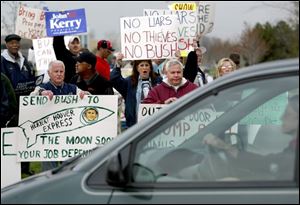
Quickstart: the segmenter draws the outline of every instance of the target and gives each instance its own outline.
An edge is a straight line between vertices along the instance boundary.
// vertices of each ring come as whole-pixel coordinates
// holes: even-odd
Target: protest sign
[[[59,36],[67,34],[87,33],[85,10],[86,9],[77,9],[75,10],[70,10],[58,12],[45,12],[47,37],[48,36]]]
[[[121,44],[122,52],[124,55],[124,60],[149,59],[157,59],[175,57],[175,53],[178,46],[177,45],[178,41],[177,34],[177,21],[175,15],[166,15],[162,16],[155,16],[133,17],[125,17],[120,19],[121,33]]]
[[[164,104],[141,104],[139,105],[138,118],[138,122],[139,122],[144,119],[147,118],[147,117],[152,115],[164,107],[168,105]]]
[[[177,45],[178,45],[177,49],[180,50],[186,50],[190,51],[194,49],[194,40],[197,36],[198,31],[197,30],[197,11],[193,11],[181,10],[176,11],[160,9],[144,9],[144,16],[156,16],[158,17],[162,15],[175,15],[177,16],[176,20],[177,28],[177,37],[178,41]]]
[[[46,36],[45,29],[45,19],[44,12],[43,10],[31,8],[20,5],[17,11],[15,33],[23,38],[29,39],[33,39],[45,37]]]
[[[22,132],[22,128],[1,128],[1,188],[12,184],[17,182],[21,180],[21,166],[20,162],[17,162],[17,140],[19,136],[20,136]]]
[[[165,130],[152,140],[151,140],[147,146],[147,148],[156,148],[175,147],[179,145],[186,140],[194,135],[199,132],[199,130],[206,126],[217,118],[221,114],[211,109],[203,109],[195,112],[175,122],[173,122],[171,126],[165,128]],[[152,115],[165,107],[170,105],[158,104],[140,104],[139,108],[138,119],[139,122],[147,117]]]
[[[88,154],[90,150],[97,146],[102,146],[112,140],[117,136],[117,111],[118,101],[117,96],[107,96],[89,95],[84,97],[84,99],[80,99],[78,95],[55,95],[51,101],[45,96],[22,96],[20,100],[20,106],[19,125],[23,130],[23,136],[20,136],[17,157],[18,161],[58,161],[65,160],[79,154]]]
[[[43,38],[39,39],[34,39],[33,41],[33,45],[35,58],[36,66],[38,73],[38,75],[44,74],[44,82],[47,82],[49,79],[48,73],[47,72],[49,64],[51,61],[56,60],[56,56],[53,47],[53,38]]]
[[[199,1],[198,7],[198,11],[197,30],[199,36],[202,36],[206,34],[211,32],[213,29],[214,24],[215,8],[215,4],[214,2],[206,1]]]
[[[34,90],[36,86],[41,84],[43,81],[44,76],[42,73],[41,75],[31,78],[33,79],[27,80],[23,80],[17,83],[15,87],[15,94],[18,96],[24,95],[28,95]]]

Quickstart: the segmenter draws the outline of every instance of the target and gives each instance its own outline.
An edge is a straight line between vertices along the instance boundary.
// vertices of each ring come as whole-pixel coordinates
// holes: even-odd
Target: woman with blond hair
[[[223,58],[220,60],[219,61],[217,65],[217,69],[216,76],[217,78],[234,71],[236,70],[236,64],[229,58]]]

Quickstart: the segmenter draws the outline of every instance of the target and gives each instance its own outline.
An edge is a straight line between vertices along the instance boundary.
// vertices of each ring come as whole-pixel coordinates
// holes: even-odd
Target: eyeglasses
[[[219,68],[224,69],[229,69],[227,68],[231,69],[234,67],[232,66],[223,66]]]

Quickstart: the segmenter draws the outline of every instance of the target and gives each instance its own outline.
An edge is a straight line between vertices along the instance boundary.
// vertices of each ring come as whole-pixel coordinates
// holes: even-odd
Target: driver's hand
[[[215,148],[221,149],[229,153],[231,156],[236,157],[237,157],[238,151],[239,150],[235,147],[224,142],[223,140],[216,136],[210,133],[203,138],[203,143],[206,144],[207,144]]]

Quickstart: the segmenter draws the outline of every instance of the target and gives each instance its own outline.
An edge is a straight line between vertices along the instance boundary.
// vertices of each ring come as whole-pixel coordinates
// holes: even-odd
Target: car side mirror
[[[107,166],[106,181],[109,185],[118,187],[122,187],[126,185],[128,182],[128,180],[124,173],[120,153],[117,153],[109,158],[107,162]]]

